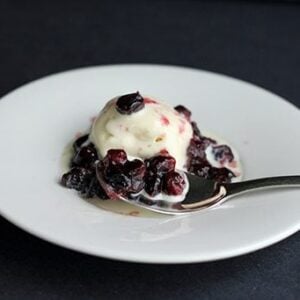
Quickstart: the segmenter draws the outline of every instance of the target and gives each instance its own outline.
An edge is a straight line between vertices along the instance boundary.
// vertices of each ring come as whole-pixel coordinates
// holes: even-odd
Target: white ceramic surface
[[[295,189],[248,194],[232,200],[219,208],[190,216],[176,217],[135,217],[108,212],[78,197],[75,192],[62,188],[57,182],[61,173],[60,160],[64,146],[75,133],[89,127],[89,119],[101,109],[105,101],[117,95],[138,90],[145,94],[156,96],[172,104],[184,104],[192,110],[194,118],[201,128],[205,127],[230,141],[240,153],[246,179],[258,177],[300,173],[299,140],[300,116],[299,110],[279,97],[265,90],[239,80],[208,72],[179,67],[152,65],[115,65],[81,69],[50,76],[26,85],[5,96],[0,102],[0,134],[2,142],[0,149],[1,180],[0,199],[0,213],[11,222],[39,237],[65,247],[87,253],[115,259],[141,262],[176,263],[209,261],[238,255],[263,248],[288,236],[300,229],[300,189]]]

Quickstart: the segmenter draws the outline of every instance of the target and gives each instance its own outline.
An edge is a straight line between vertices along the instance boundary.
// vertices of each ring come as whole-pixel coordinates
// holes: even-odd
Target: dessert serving
[[[121,197],[134,199],[143,194],[154,201],[161,199],[167,199],[172,202],[184,197],[188,190],[188,184],[184,172],[189,172],[202,177],[215,180],[221,183],[239,180],[240,173],[238,160],[234,151],[227,145],[221,143],[216,139],[203,135],[198,128],[196,122],[192,120],[190,111],[182,105],[174,107],[136,92],[117,97],[109,101],[95,119],[88,133],[77,138],[73,144],[73,153],[70,163],[70,170],[62,176],[61,182],[65,187],[77,190],[84,197],[90,198],[95,196],[103,200],[108,199],[117,199]]]

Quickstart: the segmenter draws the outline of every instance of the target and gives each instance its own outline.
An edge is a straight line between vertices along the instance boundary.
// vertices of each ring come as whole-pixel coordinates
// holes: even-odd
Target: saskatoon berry
[[[218,146],[214,146],[212,150],[212,152],[216,160],[223,163],[228,162],[232,162],[234,158],[234,156],[231,149],[226,145],[222,145]]]
[[[76,166],[87,167],[85,168],[93,167],[95,161],[98,160],[98,156],[97,151],[93,144],[88,144],[90,145],[80,148],[80,149],[74,157],[72,163],[72,165]]]
[[[161,193],[162,189],[162,182],[163,184],[162,177],[161,177],[157,175],[153,175],[149,176],[146,175],[145,180],[145,190],[149,195],[153,197]]]
[[[121,149],[110,149],[112,150],[108,150],[108,151],[105,158],[103,159],[108,161],[108,164],[105,165],[113,164],[111,165],[115,165],[119,164],[122,165],[127,162],[127,155],[125,151]]]
[[[176,159],[171,156],[166,156],[158,155],[146,160],[147,172],[151,174],[157,174],[161,175],[169,172],[174,171],[176,163]]]
[[[73,148],[76,153],[78,152],[83,144],[84,143],[87,141],[88,137],[88,135],[84,135],[75,140],[75,142],[73,144]]]
[[[144,187],[144,178],[146,170],[145,164],[140,160],[136,159],[132,161],[129,161],[125,164],[124,169],[125,174],[130,178],[131,182],[130,190],[132,193],[136,193],[141,191]]]
[[[145,165],[142,160],[137,159],[135,159],[131,161],[127,161],[127,162],[124,167],[125,167],[125,172],[129,175],[127,176],[141,178],[141,179],[144,177],[146,169]]]
[[[206,155],[205,151],[207,146],[206,145],[206,144],[202,142],[202,140],[191,139],[187,152],[190,159],[194,158],[201,159],[206,159]]]
[[[144,187],[144,177],[146,169],[143,161],[137,159],[132,161],[124,161],[127,159],[126,154],[123,150],[109,151],[107,156],[105,158],[105,162],[101,160],[97,166],[97,172],[99,181],[100,180],[101,184],[110,197],[119,195],[128,196],[132,193],[137,193],[141,191]],[[112,157],[113,161],[109,159]]]
[[[188,156],[190,160],[195,159],[207,160],[206,159],[206,155],[205,151],[209,145],[216,143],[215,142],[215,141],[209,138],[203,137],[199,139],[194,138],[192,139],[191,139],[187,152]]]
[[[124,95],[120,97],[119,98],[116,103],[116,108],[119,113],[128,115],[139,111],[144,108],[144,101],[143,97],[138,93],[140,92],[137,92],[135,93]]]
[[[118,166],[112,165],[105,169],[104,170],[104,178],[107,183],[112,187],[114,188],[116,193],[122,193],[127,192],[130,187],[131,183],[129,177],[124,174],[123,169]]]
[[[163,190],[166,194],[171,195],[178,195],[182,194],[185,186],[185,181],[183,177],[177,172],[171,172],[167,174],[166,174],[164,179]]]
[[[103,161],[99,161],[96,165],[96,176],[99,183],[110,199],[115,198],[116,198],[117,194],[115,190],[113,188],[107,181],[105,178],[105,174],[107,170]]]
[[[62,185],[68,188],[74,189],[78,191],[84,191],[84,190],[89,182],[91,177],[91,172],[84,168],[78,167],[74,167],[68,172],[63,175],[61,181]]]

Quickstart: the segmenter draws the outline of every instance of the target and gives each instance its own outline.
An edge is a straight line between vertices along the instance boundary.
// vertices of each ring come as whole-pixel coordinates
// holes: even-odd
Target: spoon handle
[[[292,187],[292,186],[296,187],[300,187],[300,176],[278,176],[280,177],[275,177],[263,178],[251,180],[240,182],[235,183],[223,184],[227,192],[226,195],[229,196],[237,194],[256,189],[272,188],[281,187]]]

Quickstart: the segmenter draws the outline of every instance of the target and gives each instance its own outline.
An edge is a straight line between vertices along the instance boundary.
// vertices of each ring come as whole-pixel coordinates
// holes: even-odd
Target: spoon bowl
[[[120,200],[149,210],[164,214],[175,215],[189,214],[216,207],[223,203],[233,196],[247,192],[260,189],[273,188],[300,187],[300,176],[284,176],[263,178],[234,183],[228,183],[220,184],[213,180],[205,179],[190,173],[185,173],[187,179],[189,184],[189,189],[185,197],[182,201],[175,202],[170,202],[166,200],[154,200],[149,197],[147,197],[143,194],[131,199],[120,197]]]

